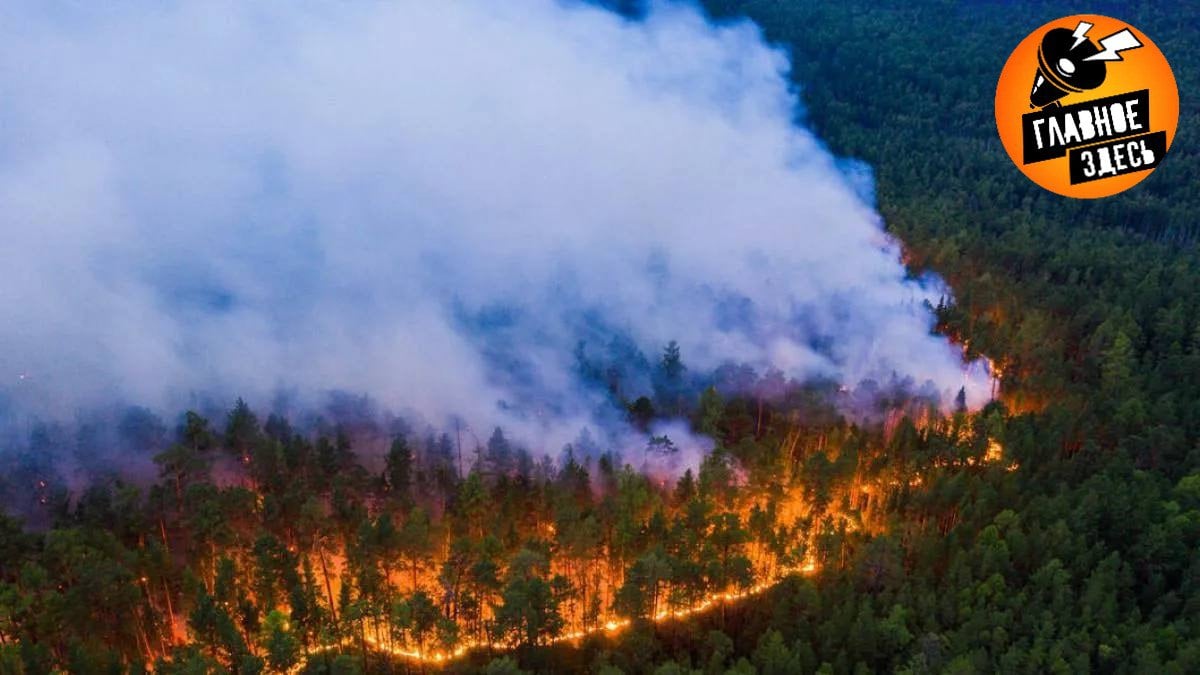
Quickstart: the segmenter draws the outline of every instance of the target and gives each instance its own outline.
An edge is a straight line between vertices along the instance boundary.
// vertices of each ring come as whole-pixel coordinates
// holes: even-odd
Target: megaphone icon
[[[1093,58],[1102,51],[1090,40],[1085,37],[1086,29],[1082,26],[1074,31],[1066,28],[1055,28],[1046,33],[1038,49],[1038,70],[1030,96],[1031,109],[1059,105],[1058,100],[1070,93],[1077,93],[1097,88],[1103,83],[1106,77],[1106,63]]]

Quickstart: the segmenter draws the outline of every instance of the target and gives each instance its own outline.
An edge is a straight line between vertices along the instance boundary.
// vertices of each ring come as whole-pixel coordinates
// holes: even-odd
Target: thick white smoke
[[[280,389],[304,395],[336,389],[368,393],[382,404],[440,420],[457,413],[483,430],[498,422],[531,439],[548,427],[576,431],[597,403],[579,391],[574,352],[581,339],[598,348],[619,333],[651,354],[675,338],[692,373],[730,361],[780,369],[793,377],[932,381],[947,402],[965,382],[972,405],[987,398],[986,377],[965,376],[958,349],[929,332],[933,319],[921,301],[933,292],[906,278],[896,247],[833,157],[793,119],[798,102],[785,77],[789,60],[748,23],[714,26],[689,6],[662,5],[637,22],[585,5],[551,0],[357,3],[47,3],[30,1],[0,6],[0,405],[50,416],[120,399],[173,411],[199,393],[267,402]]]

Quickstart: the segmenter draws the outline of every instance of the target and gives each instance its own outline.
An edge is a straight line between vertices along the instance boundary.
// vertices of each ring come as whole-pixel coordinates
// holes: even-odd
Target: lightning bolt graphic
[[[1103,51],[1082,60],[1086,61],[1119,61],[1123,60],[1120,52],[1142,47],[1142,43],[1136,38],[1130,30],[1127,28],[1101,39],[1100,44]]]
[[[1083,21],[1081,21],[1074,30],[1073,35],[1075,42],[1070,49],[1073,50],[1086,40],[1088,31],[1093,27],[1093,24]]]

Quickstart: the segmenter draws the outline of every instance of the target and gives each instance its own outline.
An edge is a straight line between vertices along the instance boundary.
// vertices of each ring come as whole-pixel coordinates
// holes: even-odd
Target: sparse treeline
[[[958,414],[919,426],[899,414],[887,425],[857,426],[836,415],[812,390],[797,389],[766,401],[754,396],[725,400],[711,387],[699,394],[670,391],[670,402],[718,442],[698,467],[679,476],[646,475],[585,433],[556,458],[535,457],[496,429],[487,440],[464,447],[455,434],[395,435],[381,467],[368,469],[344,431],[303,435],[277,414],[262,420],[241,400],[217,425],[192,411],[183,416],[169,446],[154,458],[161,477],[147,488],[113,481],[93,484],[74,499],[46,499],[54,525],[47,532],[27,532],[7,518],[0,533],[0,670],[35,674],[61,668],[76,672],[138,670],[150,664],[157,672],[275,672],[303,665],[317,672],[337,667],[391,669],[407,662],[391,652],[447,653],[463,646],[513,647],[523,654],[560,636],[585,632],[631,618],[638,627],[654,618],[803,569],[838,570],[876,533],[897,518],[944,533],[956,522],[955,504],[928,500],[921,487],[962,472],[1003,471],[988,455],[988,442],[1003,433],[1000,407],[979,415]],[[648,438],[649,452],[672,452],[669,439]],[[664,362],[679,361],[669,347]]]

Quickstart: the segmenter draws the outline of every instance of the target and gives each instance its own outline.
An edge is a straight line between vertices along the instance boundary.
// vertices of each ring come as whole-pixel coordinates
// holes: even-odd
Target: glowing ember
[[[994,463],[1001,461],[1003,457],[1003,449],[999,442],[994,439],[989,439],[985,456],[985,462]]]

